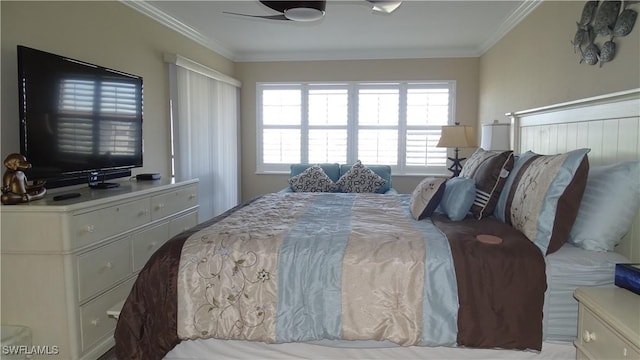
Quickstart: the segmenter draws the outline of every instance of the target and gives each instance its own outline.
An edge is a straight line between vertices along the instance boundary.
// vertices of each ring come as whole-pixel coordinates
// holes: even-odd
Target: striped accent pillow
[[[480,148],[467,160],[459,176],[474,179],[476,186],[476,195],[471,211],[477,219],[481,219],[490,216],[493,212],[506,180],[514,165],[513,152],[511,151],[498,152],[488,151]]]

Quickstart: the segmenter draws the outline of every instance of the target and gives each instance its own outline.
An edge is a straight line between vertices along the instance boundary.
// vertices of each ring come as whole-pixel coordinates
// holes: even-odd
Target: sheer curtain
[[[168,55],[164,57],[169,62],[170,74],[170,84],[173,160],[174,174],[176,181],[199,178],[199,220],[203,221],[217,215],[238,204],[239,200],[239,120],[239,89],[240,83],[236,80],[177,55]]]

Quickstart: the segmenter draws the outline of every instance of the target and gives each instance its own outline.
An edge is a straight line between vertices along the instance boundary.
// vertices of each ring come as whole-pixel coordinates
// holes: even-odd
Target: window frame
[[[394,87],[399,90],[398,125],[388,126],[382,126],[378,128],[393,128],[398,130],[397,164],[390,166],[394,175],[406,175],[447,174],[447,160],[442,166],[426,166],[406,165],[406,149],[407,131],[412,129],[426,130],[439,128],[443,125],[434,125],[420,126],[407,124],[407,98],[409,89],[435,89],[448,88],[448,114],[447,125],[455,124],[456,94],[457,84],[455,80],[423,80],[425,81],[335,82],[256,82],[256,174],[283,173],[289,173],[291,164],[263,164],[263,131],[265,127],[263,123],[263,103],[262,95],[264,90],[271,89],[286,90],[291,89],[300,90],[301,118],[301,125],[279,125],[273,127],[300,129],[301,142],[300,155],[300,163],[308,162],[308,139],[309,129],[319,126],[309,126],[308,109],[309,89],[347,89],[348,93],[347,116],[347,164],[357,162],[358,136],[358,130],[364,128],[373,128],[369,125],[362,125],[357,124],[358,117],[358,95],[360,89],[388,89]],[[328,125],[324,128],[337,128],[337,126]]]

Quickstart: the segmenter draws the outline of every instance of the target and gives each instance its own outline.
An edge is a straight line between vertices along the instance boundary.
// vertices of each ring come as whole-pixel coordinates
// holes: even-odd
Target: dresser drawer
[[[150,209],[150,199],[141,199],[141,200],[129,202],[89,212],[72,216],[72,228],[73,244],[77,247],[87,245],[122,232],[145,224],[149,222],[151,218]]]
[[[78,257],[77,265],[78,279],[78,287],[79,301],[81,302],[120,281],[132,274],[131,254],[131,250],[128,237],[105,246],[83,254]]]
[[[157,226],[147,229],[132,236],[133,270],[137,272],[137,271],[141,270],[153,253],[169,239],[169,224],[165,222]]]
[[[577,347],[576,352],[576,360],[589,360],[589,359],[585,353],[581,351],[581,348],[579,347]]]
[[[584,352],[594,359],[640,359],[640,354],[631,346],[621,339],[619,334],[604,324],[603,321],[584,305],[580,304],[580,317],[577,343],[580,349],[579,353]]]
[[[151,199],[152,219],[156,220],[192,207],[198,204],[197,186],[193,185],[167,193],[155,196]]]
[[[197,212],[191,212],[191,213],[181,216],[170,221],[169,226],[169,239],[180,233],[197,225]]]
[[[82,351],[89,349],[98,341],[108,336],[112,336],[117,322],[113,319],[108,317],[107,311],[115,305],[125,300],[129,293],[135,280],[132,279],[118,286],[97,298],[85,304],[80,307],[80,323]]]

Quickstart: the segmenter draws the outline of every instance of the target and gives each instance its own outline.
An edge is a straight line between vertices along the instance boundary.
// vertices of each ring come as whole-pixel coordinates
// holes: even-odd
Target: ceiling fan
[[[223,12],[229,14],[263,19],[292,21],[307,22],[319,20],[324,17],[326,5],[326,0],[322,1],[279,1],[259,0],[260,3],[280,13],[279,15],[270,15],[264,16],[258,15],[242,14],[230,12]],[[373,11],[383,13],[391,13],[401,5],[402,1],[374,0],[366,0],[371,6]]]

